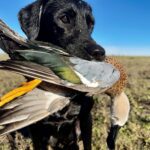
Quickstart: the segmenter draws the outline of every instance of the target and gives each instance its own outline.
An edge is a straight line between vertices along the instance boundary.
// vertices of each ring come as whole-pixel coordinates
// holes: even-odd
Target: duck
[[[104,62],[100,62],[84,60],[75,56],[71,56],[60,48],[47,43],[34,41],[30,41],[21,37],[16,33],[12,30],[1,20],[0,23],[0,45],[1,49],[9,55],[10,59],[5,61],[0,61],[0,71],[8,76],[8,80],[2,80],[5,86],[0,94],[1,95],[0,102],[0,111],[2,115],[0,117],[0,135],[4,135],[30,125],[47,117],[48,116],[64,109],[76,95],[81,94],[88,95],[90,96],[97,93],[101,93],[112,87],[112,85],[116,83],[120,76],[120,72],[112,65],[108,63]],[[16,77],[20,80],[16,82]],[[9,73],[7,75],[6,70]]]
[[[0,94],[0,111],[3,113],[0,117],[0,135],[4,135],[30,125],[66,108],[71,102],[71,100],[79,94],[91,96],[95,94],[105,93],[111,96],[112,100],[111,126],[108,134],[107,141],[108,148],[111,150],[115,148],[115,143],[118,130],[127,122],[129,111],[129,100],[124,92],[124,88],[126,84],[127,77],[122,65],[112,57],[106,57],[105,62],[92,61],[84,60],[66,53],[63,49],[49,43],[33,41],[30,41],[20,36],[12,30],[0,19],[0,48],[10,56],[10,60],[2,61],[0,63],[0,68],[3,72],[3,74],[9,75],[9,80],[2,80],[5,86]],[[122,105],[125,109],[120,108]],[[17,81],[13,81],[17,79]],[[32,109],[32,111],[28,111]]]

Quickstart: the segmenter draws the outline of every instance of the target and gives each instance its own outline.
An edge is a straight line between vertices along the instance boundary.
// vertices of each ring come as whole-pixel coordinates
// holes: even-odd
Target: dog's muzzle
[[[92,60],[93,59],[100,61],[103,61],[105,58],[105,52],[104,48],[103,48],[99,45],[97,45],[97,44],[93,42],[94,43],[87,43],[85,49],[90,56]]]

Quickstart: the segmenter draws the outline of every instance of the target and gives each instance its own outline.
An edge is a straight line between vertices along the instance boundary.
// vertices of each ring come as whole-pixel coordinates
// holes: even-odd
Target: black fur
[[[92,14],[92,10],[90,6],[85,2],[81,0],[38,0],[33,3],[22,9],[19,13],[19,19],[21,26],[22,29],[25,33],[29,39],[34,40],[44,41],[45,42],[49,42],[59,46],[63,48],[69,53],[76,56],[81,57],[85,59],[93,59],[103,60],[105,55],[105,51],[104,50],[101,46],[96,44],[96,42],[92,39],[91,34],[93,30],[94,24],[94,18]]]
[[[81,0],[38,0],[33,3],[22,9],[19,13],[19,18],[20,24],[22,29],[30,40],[37,40],[52,43],[65,49],[69,53],[75,56],[90,60],[92,59],[101,60],[105,59],[105,50],[92,39],[91,34],[93,30],[94,24],[94,18],[92,14],[92,10],[90,6],[85,2]],[[44,127],[43,122],[40,122],[35,125],[31,126],[31,128],[35,142],[35,150],[40,149],[44,150],[49,141],[51,146],[55,149],[74,150],[78,150],[77,142],[76,129],[76,125],[79,120],[80,124],[81,132],[81,137],[83,141],[84,147],[85,150],[91,150],[92,123],[91,118],[90,112],[93,105],[93,101],[92,98],[83,96],[78,96],[79,102],[77,105],[73,103],[76,107],[80,106],[78,118],[74,117],[67,122],[61,125],[63,133],[62,132],[58,132],[58,128],[61,129],[59,125],[59,127],[55,124],[52,126],[47,123]],[[51,122],[51,119],[47,121]],[[51,136],[50,140],[46,140],[50,138]],[[68,114],[73,113],[69,112]]]

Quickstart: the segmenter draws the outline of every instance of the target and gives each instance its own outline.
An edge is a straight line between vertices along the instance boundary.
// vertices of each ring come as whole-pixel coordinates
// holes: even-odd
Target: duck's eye
[[[70,23],[70,19],[68,15],[65,14],[61,16],[60,19],[64,24],[69,24]]]

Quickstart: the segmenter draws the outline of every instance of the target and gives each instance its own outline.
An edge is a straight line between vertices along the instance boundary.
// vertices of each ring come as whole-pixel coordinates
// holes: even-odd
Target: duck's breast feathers
[[[111,87],[120,77],[120,72],[112,65],[105,62],[90,61],[84,60],[78,58],[72,57],[70,57],[70,60],[73,65],[74,65],[73,67],[80,77],[82,82],[86,84],[87,86],[92,87],[92,86],[95,87],[104,88]]]

